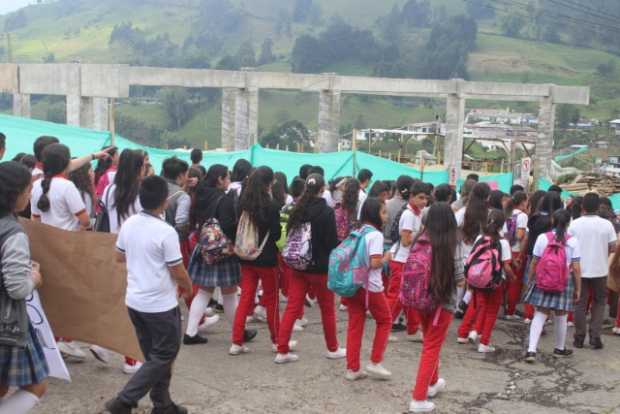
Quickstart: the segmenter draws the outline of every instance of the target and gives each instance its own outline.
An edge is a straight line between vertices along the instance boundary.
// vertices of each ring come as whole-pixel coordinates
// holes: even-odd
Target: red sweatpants
[[[467,338],[469,334],[472,330],[479,333],[482,328],[481,323],[482,319],[478,317],[480,313],[481,309],[476,299],[476,291],[473,292],[473,297],[469,304],[465,313],[462,321],[458,329],[457,334],[459,338]]]
[[[422,401],[426,400],[429,386],[437,383],[439,376],[439,364],[440,352],[453,317],[452,313],[442,308],[436,325],[434,327],[435,312],[428,314],[419,314],[424,336],[424,340],[419,362],[418,370],[415,385],[412,394],[414,400],[418,401]]]
[[[339,345],[337,340],[335,305],[335,295],[327,287],[327,274],[312,274],[293,270],[289,282],[289,293],[287,306],[285,311],[279,329],[278,338],[278,353],[285,354],[289,352],[289,343],[294,324],[303,310],[305,295],[311,287],[316,295],[321,313],[325,342],[329,351],[333,352],[337,350]]]
[[[398,317],[403,309],[403,307],[399,298],[401,286],[402,272],[405,264],[394,261],[390,261],[389,266],[391,275],[387,292],[388,303],[392,317],[393,323]],[[409,335],[413,335],[419,330],[420,320],[418,313],[415,309],[406,309],[407,323],[407,331]]]
[[[515,315],[516,307],[519,303],[521,299],[523,286],[523,275],[525,263],[521,263],[519,267],[516,264],[516,259],[520,257],[521,253],[512,252],[512,258],[511,267],[516,279],[517,280],[508,280],[506,288],[507,294],[506,315]]]
[[[475,293],[476,306],[480,308],[477,316],[476,327],[481,336],[480,339],[480,343],[484,345],[489,345],[492,332],[496,322],[498,313],[503,301],[503,289],[501,287],[492,291],[486,291],[476,290]]]
[[[367,294],[365,289],[360,288],[353,297],[347,298],[343,298],[348,311],[347,344],[347,368],[355,372],[360,371],[360,354],[366,319],[366,302]],[[389,335],[391,330],[392,320],[387,301],[383,292],[368,292],[368,309],[376,323],[376,327],[371,356],[371,361],[375,364],[381,363],[387,346]]]
[[[241,267],[241,280],[240,282],[241,294],[238,307],[235,316],[232,335],[232,343],[239,345],[243,345],[244,334],[248,310],[254,306],[256,290],[260,279],[263,289],[263,298],[267,314],[267,321],[271,335],[272,343],[276,343],[279,325],[279,307],[278,294],[277,271],[276,267],[260,267],[243,264]]]

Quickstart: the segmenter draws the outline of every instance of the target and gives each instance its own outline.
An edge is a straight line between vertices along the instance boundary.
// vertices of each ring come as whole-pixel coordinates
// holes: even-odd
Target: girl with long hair
[[[237,197],[240,197],[244,185],[252,170],[252,166],[250,162],[244,159],[239,159],[235,164],[233,168],[231,178],[230,177],[231,182],[229,186],[229,190],[236,192]]]
[[[241,293],[233,327],[232,344],[229,353],[235,355],[248,352],[248,348],[244,344],[244,334],[247,315],[254,304],[258,283],[262,285],[262,295],[261,306],[265,306],[268,325],[274,350],[276,349],[279,321],[279,297],[277,263],[277,257],[278,251],[276,245],[281,236],[280,219],[280,205],[270,195],[274,180],[274,174],[271,168],[264,166],[257,169],[250,175],[247,186],[243,192],[239,201],[240,215],[246,214],[250,221],[258,231],[258,239],[261,244],[267,239],[260,254],[254,261],[241,260]]]
[[[345,183],[342,201],[336,205],[334,211],[336,222],[338,242],[340,242],[346,238],[358,221],[359,195],[361,187],[358,180],[354,178],[349,178]]]
[[[280,208],[280,209],[286,205],[290,204],[293,200],[288,191],[287,183],[287,179],[286,175],[282,172],[276,172],[274,175],[274,180],[272,188],[272,198],[276,201]]]
[[[5,162],[0,164],[0,261],[1,275],[3,282],[0,286],[0,294],[4,299],[1,303],[24,302],[42,282],[38,266],[31,261],[28,237],[16,217],[29,204],[32,187],[30,171],[18,162]],[[0,397],[2,401],[0,410],[4,413],[26,413],[36,406],[47,390],[47,378],[49,370],[43,348],[29,318],[24,304],[16,317],[25,323],[26,328],[17,338],[4,327],[0,333],[0,339],[6,335],[13,340],[17,339],[22,346],[0,345],[0,368],[2,375],[0,382]],[[17,391],[8,396],[10,387],[18,387]],[[2,314],[7,314],[8,309],[2,309]]]
[[[85,204],[87,213],[91,220],[95,218],[95,208],[97,199],[95,194],[93,170],[90,163],[85,165],[74,171],[69,174],[69,178],[76,186]]]
[[[538,236],[534,247],[532,260],[529,273],[532,279],[529,288],[524,297],[524,301],[536,307],[536,311],[530,327],[528,351],[526,355],[526,362],[532,363],[536,361],[537,346],[546,320],[553,312],[554,316],[555,344],[553,354],[557,357],[563,357],[572,355],[573,351],[565,347],[568,323],[567,319],[568,313],[573,310],[576,300],[580,297],[581,287],[580,248],[578,238],[568,236],[568,227],[571,221],[570,211],[562,209],[555,212],[552,217],[553,230]],[[543,256],[548,245],[553,239],[565,247],[566,263],[562,264],[566,269],[558,268],[555,273],[559,275],[563,270],[569,273],[564,290],[560,293],[545,291],[537,287],[536,278],[537,266]]]
[[[473,288],[475,305],[468,309],[458,331],[457,343],[465,344],[471,341],[475,342],[480,334],[480,341],[477,352],[483,353],[494,352],[495,348],[490,343],[492,332],[503,300],[504,286],[504,280],[492,289],[479,289]],[[509,279],[512,275],[510,264],[512,258],[509,244],[500,234],[505,221],[505,217],[501,209],[491,209],[488,214],[487,222],[483,228],[482,234],[477,238],[473,251],[483,248],[495,250],[498,258],[501,262],[504,273]],[[488,243],[488,248],[480,246]]]
[[[505,212],[506,222],[504,226],[504,237],[508,240],[511,247],[512,255],[512,260],[511,264],[514,276],[507,280],[506,293],[506,307],[505,316],[508,320],[520,318],[514,313],[523,293],[523,280],[526,263],[527,243],[527,230],[529,218],[527,214],[528,198],[526,193],[522,191],[518,191],[513,194],[511,202],[506,207]]]
[[[347,372],[345,378],[351,381],[363,378],[368,374],[379,379],[389,379],[392,373],[382,366],[383,358],[386,349],[391,328],[392,320],[388,303],[385,295],[382,275],[383,263],[383,239],[382,228],[387,219],[387,214],[385,206],[379,199],[370,197],[365,202],[361,212],[362,231],[367,231],[363,238],[369,271],[368,280],[365,286],[359,289],[353,297],[343,299],[347,307],[348,313],[347,338]],[[360,353],[367,310],[369,311],[376,323],[376,327],[371,356],[371,360],[364,371],[360,369]]]
[[[415,386],[412,393],[413,398],[409,407],[409,412],[430,412],[435,408],[435,404],[426,399],[434,397],[446,387],[446,381],[439,377],[439,355],[452,319],[455,308],[455,296],[457,286],[464,284],[463,263],[461,248],[458,241],[456,220],[451,208],[447,203],[434,203],[429,209],[425,227],[414,243],[421,237],[427,238],[432,249],[431,272],[429,283],[429,290],[437,307],[437,311],[428,313],[418,312],[424,335],[424,340],[420,357]]]
[[[200,326],[203,317],[216,288],[221,290],[225,318],[233,327],[238,304],[237,299],[237,289],[239,284],[241,271],[239,259],[231,253],[236,237],[237,217],[235,211],[236,192],[229,192],[230,176],[228,168],[224,165],[214,164],[209,169],[204,179],[198,184],[190,212],[190,239],[197,242],[189,262],[188,272],[195,286],[199,288],[191,303],[185,335],[183,341],[185,345],[206,344],[208,339],[198,332],[214,322],[208,319]],[[199,238],[202,227],[211,219],[216,219],[223,234],[229,242],[228,256],[212,264],[208,264],[203,257]],[[256,330],[244,330],[244,343],[252,340],[256,335]]]
[[[114,178],[117,170],[120,157],[120,151],[116,146],[108,149],[109,157],[99,159],[94,171],[94,176],[95,194],[100,199],[107,186],[114,182]]]
[[[277,355],[274,362],[279,364],[298,361],[298,356],[290,352],[289,342],[295,321],[302,313],[306,294],[311,286],[316,295],[321,312],[324,335],[328,351],[326,355],[327,359],[340,359],[346,357],[346,350],[339,347],[336,328],[335,301],[334,293],[327,288],[327,273],[330,253],[338,244],[334,212],[322,197],[325,187],[325,182],[322,176],[318,174],[312,174],[307,178],[305,192],[290,214],[287,229],[288,233],[297,230],[306,223],[310,223],[311,233],[312,262],[305,271],[294,270],[289,281],[288,303],[279,328]]]

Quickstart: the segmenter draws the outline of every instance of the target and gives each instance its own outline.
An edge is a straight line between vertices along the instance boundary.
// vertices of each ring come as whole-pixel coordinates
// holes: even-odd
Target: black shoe
[[[105,412],[112,414],[131,414],[133,406],[126,404],[117,398],[115,398],[105,403]]]
[[[393,333],[402,332],[406,330],[407,329],[406,325],[399,323],[397,323],[392,325],[392,331]]]
[[[575,348],[581,349],[585,346],[584,345],[585,338],[581,337],[575,337],[574,340],[573,344]]]
[[[463,312],[459,309],[454,312],[454,318],[458,319],[460,320],[464,318],[464,312]]]
[[[218,313],[224,313],[224,309],[223,305],[222,305],[218,303],[215,306],[215,311]]]
[[[567,357],[573,355],[573,350],[571,349],[562,349],[562,350],[555,348],[553,352],[553,356],[558,357]]]
[[[208,339],[197,334],[193,337],[186,334],[185,333],[183,340],[183,344],[186,345],[191,345],[204,344],[208,343]]]
[[[246,329],[244,332],[244,343],[247,343],[252,341],[257,335],[257,330],[251,329]]]
[[[164,408],[159,407],[155,408],[154,407],[150,414],[188,414],[188,410],[184,407],[171,403],[173,404],[169,406]]]
[[[527,352],[525,358],[525,362],[530,363],[535,363],[536,361],[536,353],[534,352]]]
[[[593,350],[600,350],[604,347],[602,342],[600,338],[590,339],[590,344]]]

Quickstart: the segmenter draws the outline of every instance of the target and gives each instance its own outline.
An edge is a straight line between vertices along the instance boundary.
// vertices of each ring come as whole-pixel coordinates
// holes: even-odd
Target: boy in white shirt
[[[617,235],[611,223],[597,215],[600,204],[600,197],[594,193],[589,193],[584,196],[582,206],[583,216],[573,221],[569,228],[568,233],[572,236],[578,238],[581,256],[581,294],[575,309],[574,319],[575,323],[574,346],[578,348],[583,348],[586,334],[586,319],[587,303],[591,291],[593,298],[589,333],[590,343],[593,349],[603,349],[603,344],[600,338],[606,302],[608,265],[609,254],[615,249]]]
[[[162,177],[153,176],[145,179],[141,185],[139,196],[143,211],[129,218],[123,225],[117,238],[117,261],[127,264],[128,279],[126,298],[126,304],[146,361],[129,381],[117,397],[107,402],[105,408],[110,414],[128,414],[149,391],[154,407],[152,414],[185,414],[188,410],[173,403],[170,397],[169,388],[172,375],[172,367],[180,348],[181,328],[180,311],[178,306],[177,285],[188,295],[192,293],[192,284],[183,264],[178,235],[174,228],[160,218],[167,207],[168,189],[166,181]]]

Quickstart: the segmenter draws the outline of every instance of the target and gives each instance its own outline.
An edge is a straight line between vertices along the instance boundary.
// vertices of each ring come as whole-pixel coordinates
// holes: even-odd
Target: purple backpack
[[[425,313],[429,313],[437,310],[437,304],[430,291],[430,286],[432,255],[432,245],[424,232],[411,248],[410,253],[403,269],[400,294],[400,301],[404,307],[408,307],[413,308]]]
[[[500,261],[501,244],[497,243],[495,245],[489,237],[483,237],[475,244],[471,253],[466,260],[465,265],[465,273],[467,282],[469,286],[480,289],[495,289],[500,286],[502,280],[501,259]]]
[[[517,241],[516,233],[517,231],[517,224],[518,214],[514,214],[506,220],[506,226],[507,232],[506,230],[505,238],[509,243],[511,247],[515,245]]]
[[[313,264],[312,249],[312,228],[310,222],[307,222],[290,231],[288,236],[286,245],[283,250],[282,253],[283,260],[292,268],[299,271],[304,271]]]
[[[344,209],[340,203],[334,210],[336,224],[337,236],[338,241],[341,242],[346,239],[349,235],[351,231],[351,223],[349,219],[349,215],[345,208]]]
[[[568,270],[566,253],[565,249],[566,243],[569,239],[568,235],[565,241],[558,241],[553,232],[549,232],[545,234],[547,238],[548,243],[536,267],[536,286],[544,292],[555,293],[562,293],[566,289],[568,278]]]

